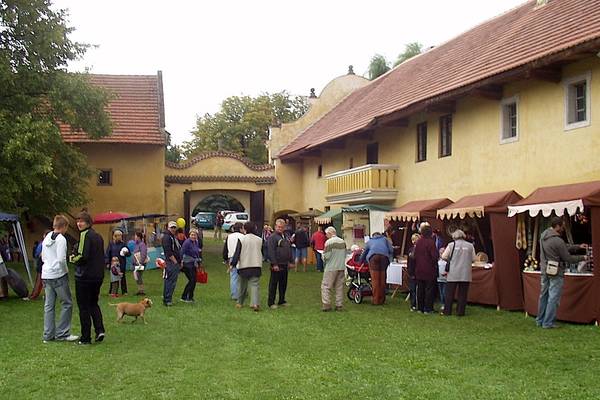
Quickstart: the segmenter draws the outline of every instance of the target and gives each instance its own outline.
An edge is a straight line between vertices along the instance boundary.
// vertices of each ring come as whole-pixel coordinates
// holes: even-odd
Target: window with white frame
[[[591,109],[590,104],[590,81],[591,73],[586,74],[566,79],[564,83],[565,87],[565,130],[574,129],[587,126],[590,124],[591,118],[590,113]]]
[[[501,132],[500,143],[509,143],[518,140],[518,101],[519,103],[518,95],[510,98],[504,99],[501,103]]]

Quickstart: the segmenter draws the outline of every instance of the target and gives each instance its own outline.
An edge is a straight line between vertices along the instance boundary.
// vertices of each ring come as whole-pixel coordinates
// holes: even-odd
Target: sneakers
[[[322,304],[322,306],[321,311],[324,312],[328,312],[332,310],[331,305],[329,304]]]
[[[278,308],[278,305],[274,304],[268,307],[273,310],[274,310]]]
[[[236,303],[235,306],[236,309],[242,309],[243,307],[243,305],[239,303]]]
[[[285,302],[281,304],[278,305],[281,307],[288,307],[290,306],[289,303]]]
[[[336,306],[335,309],[335,311],[343,311],[343,307],[341,306]]]
[[[44,339],[41,341],[45,344],[47,344],[55,340],[53,339]]]
[[[173,303],[171,302],[164,302],[164,304],[163,302],[164,306],[169,307],[173,306]]]
[[[79,345],[91,345],[91,341],[84,341],[80,340],[76,343]]]
[[[103,341],[105,337],[105,333],[104,332],[100,332],[102,333],[97,334],[95,338],[96,343],[97,342],[101,342]]]
[[[191,303],[195,302],[193,300],[185,299],[180,299],[181,302],[187,303]]]
[[[78,340],[79,338],[79,336],[71,335],[69,335],[65,337],[57,338],[54,340],[58,341],[62,341],[73,342]]]
[[[254,312],[259,312],[260,310],[260,306],[258,305],[255,305],[251,306],[251,307]]]

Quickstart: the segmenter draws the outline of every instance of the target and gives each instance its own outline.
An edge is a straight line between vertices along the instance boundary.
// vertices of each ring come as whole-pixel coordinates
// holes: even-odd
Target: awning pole
[[[13,228],[15,232],[17,239],[21,248],[21,251],[24,261],[28,275],[29,280],[32,290],[34,286],[30,269],[26,245],[25,242],[20,223],[21,222],[17,221],[13,223]]]
[[[400,256],[402,257],[404,254],[405,246],[407,238],[408,226],[408,221],[406,221],[405,224],[404,230]]]

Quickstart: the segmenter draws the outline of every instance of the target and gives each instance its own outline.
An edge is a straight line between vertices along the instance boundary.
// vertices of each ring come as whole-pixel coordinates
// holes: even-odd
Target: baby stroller
[[[367,262],[360,263],[359,261],[362,251],[359,247],[358,250],[353,249],[353,253],[346,263],[346,268],[349,281],[347,284],[349,287],[347,294],[348,298],[358,304],[362,303],[364,296],[372,296],[372,290],[371,279],[368,264]]]

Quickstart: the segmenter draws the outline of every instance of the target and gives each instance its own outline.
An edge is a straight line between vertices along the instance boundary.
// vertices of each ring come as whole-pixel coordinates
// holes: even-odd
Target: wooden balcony
[[[396,199],[398,188],[397,180],[398,166],[394,165],[372,164],[336,172],[325,176],[327,187],[327,192],[326,199],[329,203],[336,204],[355,204],[376,201],[392,201]]]

